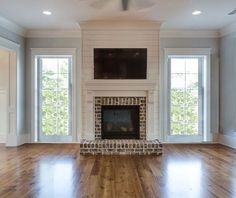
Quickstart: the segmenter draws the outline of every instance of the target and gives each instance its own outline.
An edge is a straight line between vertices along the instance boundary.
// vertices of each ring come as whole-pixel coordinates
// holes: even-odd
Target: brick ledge
[[[103,140],[82,140],[80,146],[80,154],[85,155],[161,155],[162,153],[162,144],[158,141],[160,140],[150,140],[152,141],[142,140],[112,140],[105,139]]]

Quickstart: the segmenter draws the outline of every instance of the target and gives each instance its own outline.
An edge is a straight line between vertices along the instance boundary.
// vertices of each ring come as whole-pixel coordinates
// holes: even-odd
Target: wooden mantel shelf
[[[123,90],[135,90],[142,91],[155,90],[157,83],[157,81],[151,80],[91,80],[85,82],[85,88],[88,90],[109,90],[113,91],[118,90],[122,91]]]

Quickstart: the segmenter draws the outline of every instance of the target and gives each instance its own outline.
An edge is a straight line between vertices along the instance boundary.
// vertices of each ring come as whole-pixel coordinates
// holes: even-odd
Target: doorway
[[[5,50],[0,48],[0,92],[0,143],[6,143],[9,122],[8,109],[9,103],[8,105],[9,97],[9,79],[10,59],[10,51]]]

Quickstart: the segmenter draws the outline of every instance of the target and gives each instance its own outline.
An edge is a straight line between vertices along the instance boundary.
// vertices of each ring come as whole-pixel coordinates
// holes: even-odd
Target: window
[[[166,90],[164,94],[165,96],[165,109],[166,113],[164,115],[166,119],[164,124],[165,128],[165,132],[164,136],[166,141],[171,142],[198,142],[206,140],[209,130],[209,104],[210,95],[205,93],[209,93],[209,86],[210,82],[209,75],[209,55],[204,52],[206,51],[201,52],[201,49],[191,49],[187,50],[179,49],[168,49],[166,52],[166,61],[165,76]]]
[[[202,71],[201,73],[202,68],[203,58],[201,57],[183,57],[169,56],[170,84],[170,99],[169,103],[170,107],[170,135],[202,135]]]
[[[39,106],[38,113],[39,121],[38,125],[39,135],[39,140],[47,139],[47,137],[59,136],[62,137],[71,137],[71,89],[72,85],[71,78],[71,56],[57,56],[59,57],[51,56],[40,56],[37,58],[38,68],[38,108]]]
[[[33,108],[34,125],[33,129],[35,130],[34,135],[34,141],[45,142],[59,142],[70,141],[74,140],[75,136],[75,102],[74,85],[73,80],[75,76],[73,69],[74,55],[74,51],[59,50],[53,49],[50,50],[34,49],[33,57],[34,67],[34,87],[33,85],[34,93],[34,110]]]

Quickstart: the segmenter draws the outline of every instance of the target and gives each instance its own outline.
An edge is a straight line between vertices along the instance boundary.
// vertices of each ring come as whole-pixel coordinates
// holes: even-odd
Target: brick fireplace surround
[[[82,31],[82,88],[83,101],[82,99],[83,117],[82,123],[83,129],[83,133],[81,139],[80,150],[81,154],[97,154],[108,155],[112,154],[143,155],[158,155],[162,153],[162,144],[158,141],[159,133],[159,107],[158,103],[159,91],[158,85],[159,77],[159,31],[160,23],[151,21],[128,21],[124,22],[116,21],[88,21],[80,24]],[[94,48],[147,48],[147,79],[143,80],[94,80],[93,54]],[[139,130],[140,134],[139,139],[125,139],[121,140],[113,139],[101,139],[101,105],[138,105],[140,109],[139,116],[140,127]]]

